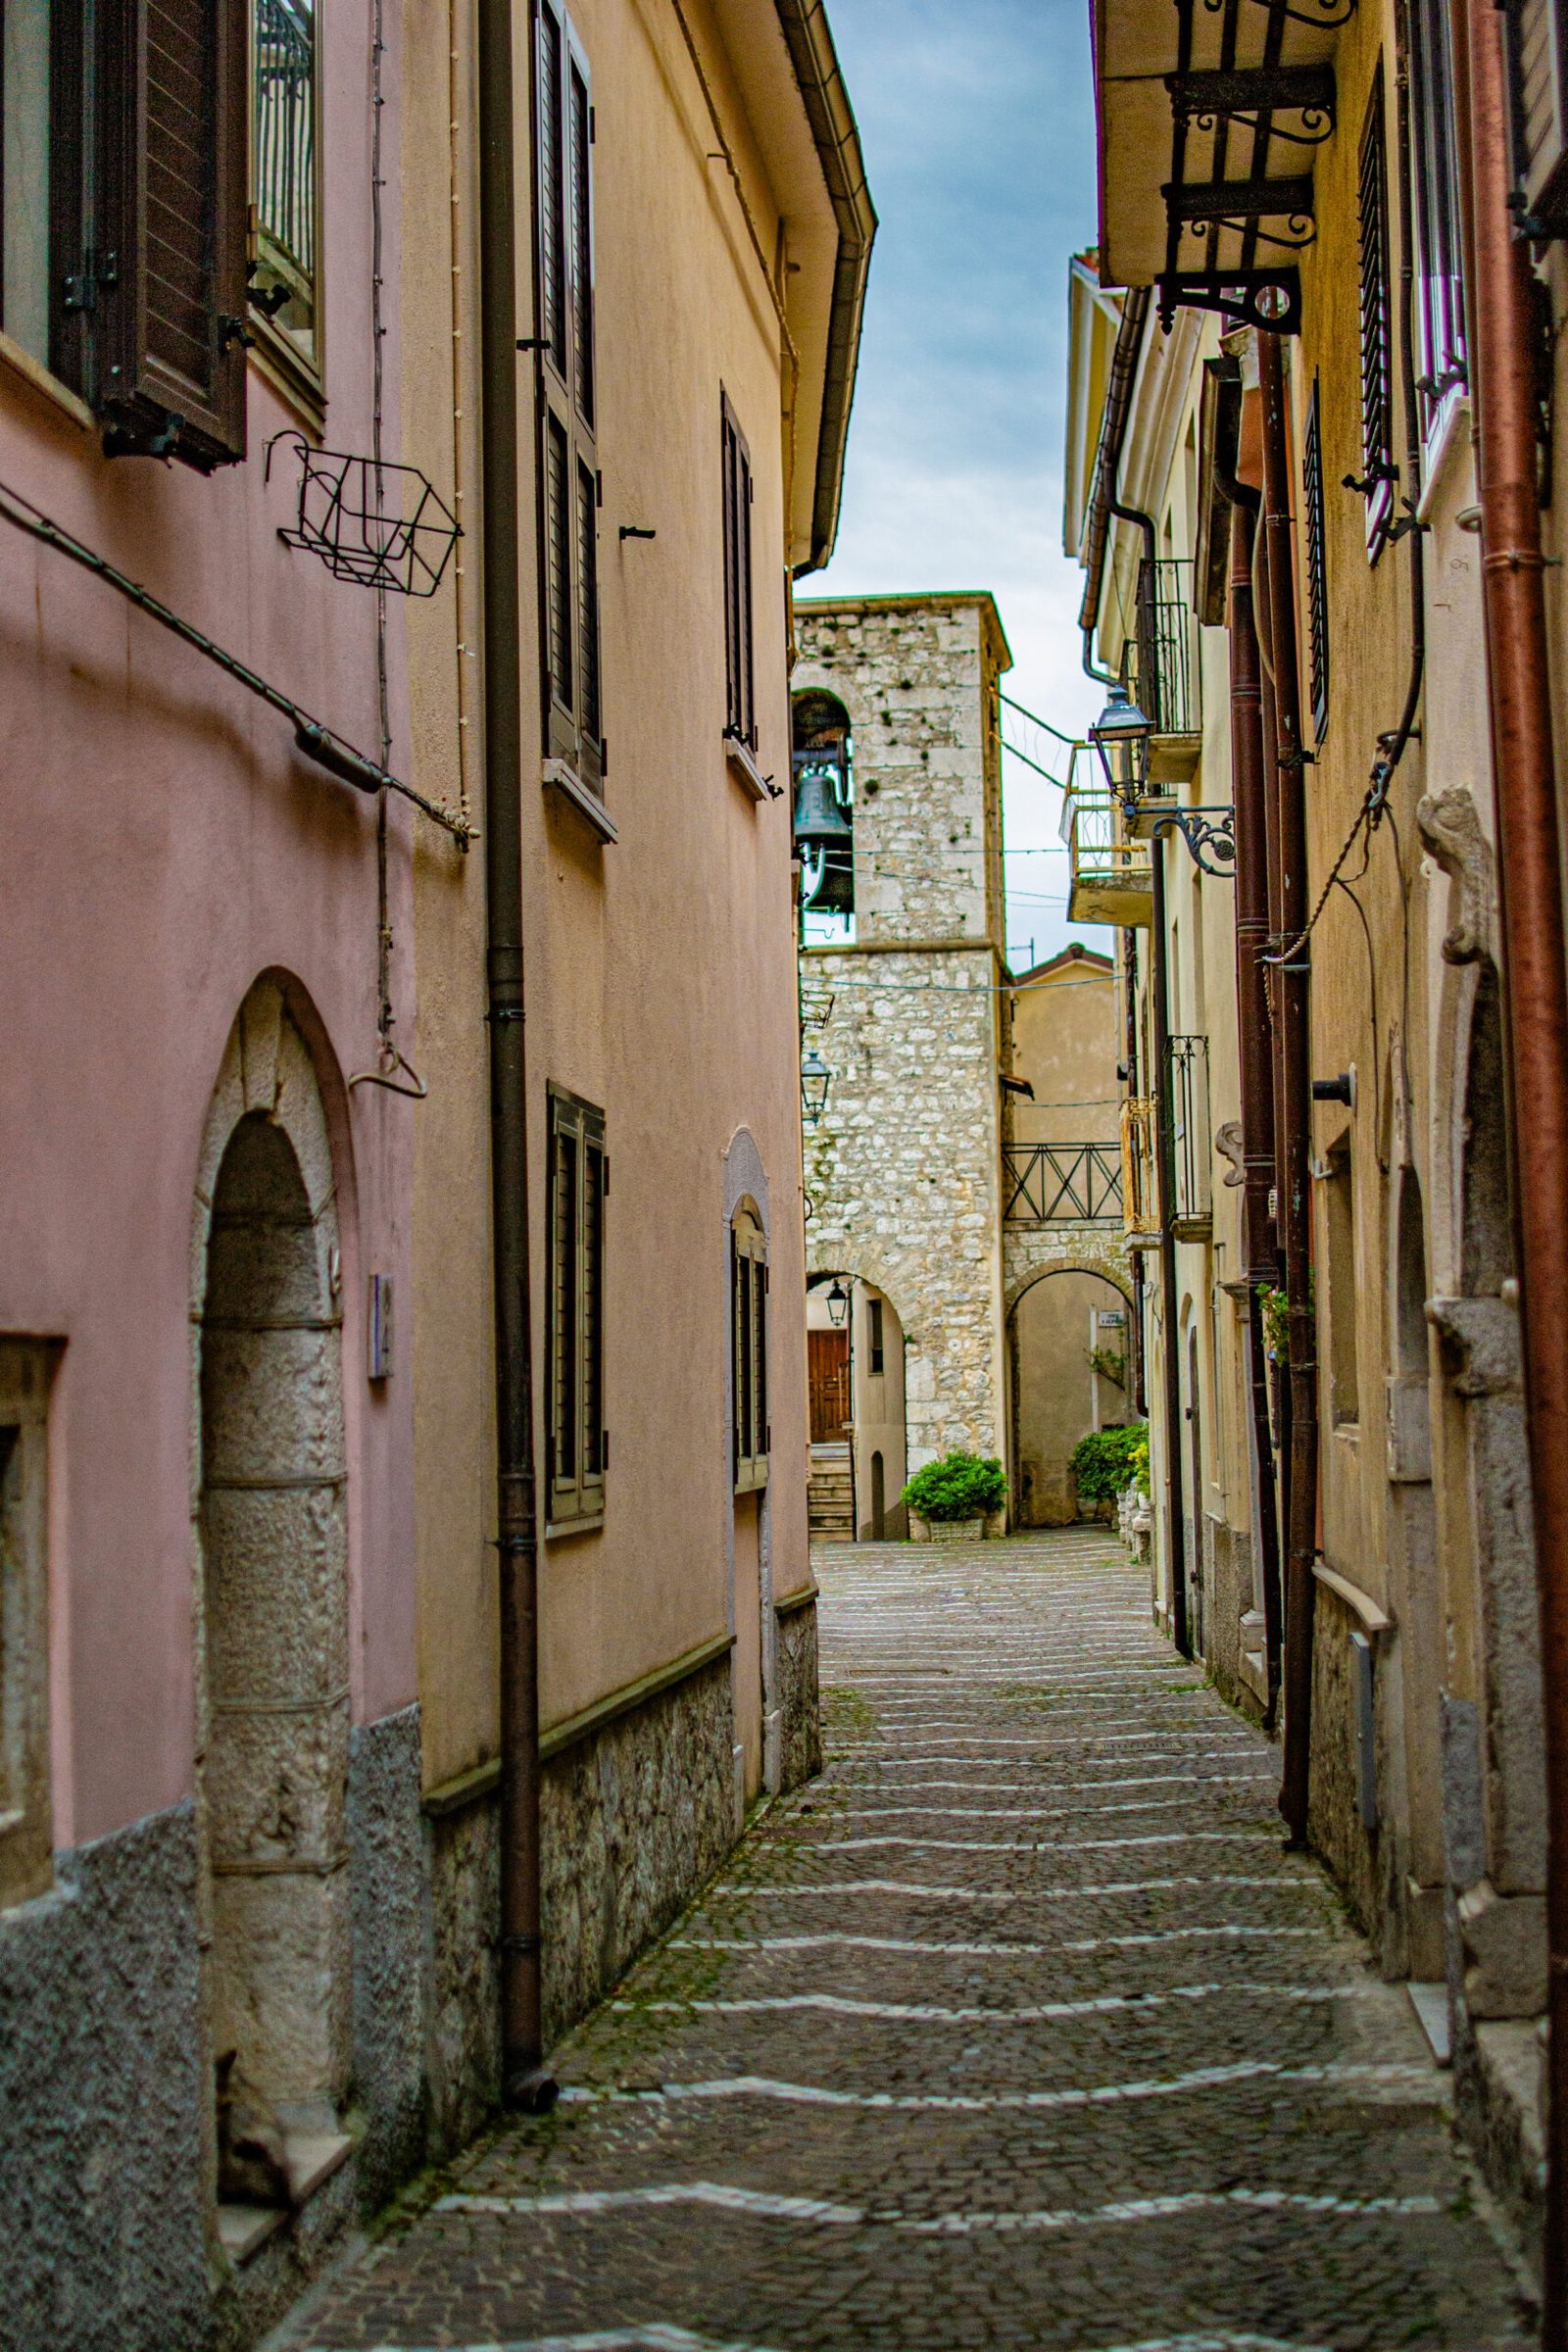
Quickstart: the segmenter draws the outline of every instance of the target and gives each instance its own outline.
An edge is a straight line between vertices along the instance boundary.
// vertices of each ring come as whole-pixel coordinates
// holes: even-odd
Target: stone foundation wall
[[[1356,1925],[1377,1949],[1383,1922],[1379,1901],[1378,1835],[1365,1830],[1360,1822],[1357,1736],[1358,1703],[1357,1663],[1349,1636],[1358,1623],[1352,1611],[1330,1587],[1319,1584],[1316,1591],[1308,1830],[1311,1842],[1337,1879]]]
[[[418,1706],[355,1729],[351,1740],[347,1815],[351,1867],[353,1931],[353,2109],[360,2128],[358,2156],[361,2203],[371,2212],[425,2159],[426,2133],[422,2011],[425,1878],[420,1820],[421,1754]]]
[[[425,1822],[425,1842],[429,1915],[426,1960],[425,2025],[430,2151],[436,2157],[454,2154],[474,2136],[499,2099],[502,2062],[499,1960],[501,1859],[500,1796],[498,1788],[453,1814]]]
[[[819,1702],[817,1615],[814,1595],[808,1605],[780,1612],[777,1623],[777,1660],[779,1700],[782,1719],[780,1794],[795,1789],[820,1773],[823,1763]]]
[[[204,2233],[204,2055],[197,1941],[198,1836],[188,1802],[56,1858],[56,1889],[0,1914],[0,2254],[5,2341],[89,2352],[207,2352],[210,2313]]]
[[[737,1835],[730,1659],[726,1655],[547,1760],[542,1777],[544,2014],[547,2048],[614,1984],[641,1948],[664,1929],[728,1852]]]

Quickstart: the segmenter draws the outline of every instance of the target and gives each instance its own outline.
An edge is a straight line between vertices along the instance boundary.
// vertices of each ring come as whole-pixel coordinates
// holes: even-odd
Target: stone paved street
[[[828,1547],[818,1555],[829,1766],[819,1783],[767,1812],[707,1896],[558,2055],[564,2103],[547,2123],[508,2125],[446,2177],[276,2340],[293,2352],[421,2346],[828,2352],[851,2347],[1060,2347],[1062,2352],[1388,2352],[1406,2345],[1492,2352],[1532,2340],[1517,2271],[1448,2135],[1446,2090],[1401,1990],[1375,1981],[1318,1868],[1280,1849],[1273,1749],[1224,1708],[1149,1627],[1147,1588],[1106,1536],[1074,1531],[950,1553],[909,1546]]]

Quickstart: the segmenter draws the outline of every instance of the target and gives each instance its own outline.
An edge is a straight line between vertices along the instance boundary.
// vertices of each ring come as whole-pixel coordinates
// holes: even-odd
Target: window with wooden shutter
[[[609,1174],[603,1113],[575,1097],[553,1086],[549,1096],[548,1226],[549,1235],[547,1444],[548,1521],[553,1526],[597,1519],[603,1515],[608,1448],[604,1401],[604,1241]]]
[[[1535,238],[1568,236],[1568,25],[1564,22],[1562,0],[1504,0],[1511,170],[1521,230]]]
[[[1317,745],[1321,745],[1327,731],[1329,709],[1329,638],[1326,579],[1326,540],[1319,382],[1315,373],[1303,441],[1302,468],[1306,623],[1310,700]]]
[[[112,428],[106,443],[112,454],[172,455],[205,470],[245,456],[246,201],[250,0],[99,0],[100,92],[105,129],[100,216],[92,254],[84,259],[85,295],[97,314],[95,398]]]
[[[745,1207],[737,1213],[731,1232],[732,1456],[734,1486],[737,1492],[757,1491],[767,1484],[770,1436],[768,1417],[767,1340],[768,1273],[765,1237],[756,1216]]]
[[[582,783],[601,791],[605,766],[597,559],[600,478],[596,450],[596,368],[594,351],[592,157],[594,119],[587,60],[569,20],[553,0],[538,0],[535,42],[536,201],[536,317],[543,442],[540,461],[540,548],[545,757],[565,761]]]
[[[752,473],[748,447],[730,401],[723,397],[721,419],[722,501],[726,672],[725,738],[755,753],[758,741],[755,705],[754,629],[752,571]]]
[[[1347,486],[1358,489],[1365,501],[1368,558],[1375,563],[1387,538],[1393,514],[1396,468],[1394,461],[1393,348],[1390,273],[1389,214],[1382,66],[1374,78],[1361,139],[1358,160],[1359,310],[1363,445],[1363,471],[1359,480],[1347,476]]]
[[[1455,152],[1456,114],[1447,0],[1412,0],[1409,16],[1412,110],[1412,154],[1417,240],[1416,272],[1420,365],[1418,387],[1424,431],[1430,434],[1448,397],[1467,384],[1457,170]]]

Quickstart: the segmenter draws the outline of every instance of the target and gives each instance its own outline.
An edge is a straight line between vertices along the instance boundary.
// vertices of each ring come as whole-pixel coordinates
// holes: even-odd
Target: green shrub
[[[1006,1494],[1005,1475],[1001,1460],[958,1450],[919,1469],[903,1490],[902,1500],[912,1513],[929,1522],[953,1522],[980,1516],[1001,1509]]]
[[[1075,1475],[1080,1504],[1112,1500],[1136,1482],[1148,1493],[1148,1432],[1145,1424],[1104,1428],[1082,1439],[1074,1449],[1071,1466]]]

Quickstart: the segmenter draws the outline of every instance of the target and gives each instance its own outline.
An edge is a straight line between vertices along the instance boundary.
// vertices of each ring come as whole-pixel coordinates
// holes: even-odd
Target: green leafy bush
[[[955,1522],[1000,1510],[1006,1494],[1005,1475],[1001,1460],[958,1450],[919,1469],[903,1490],[902,1500],[910,1511],[928,1522]]]
[[[1079,1503],[1096,1503],[1113,1499],[1137,1482],[1147,1494],[1148,1464],[1148,1430],[1144,1424],[1105,1428],[1083,1438],[1074,1449],[1071,1465],[1076,1479]]]

